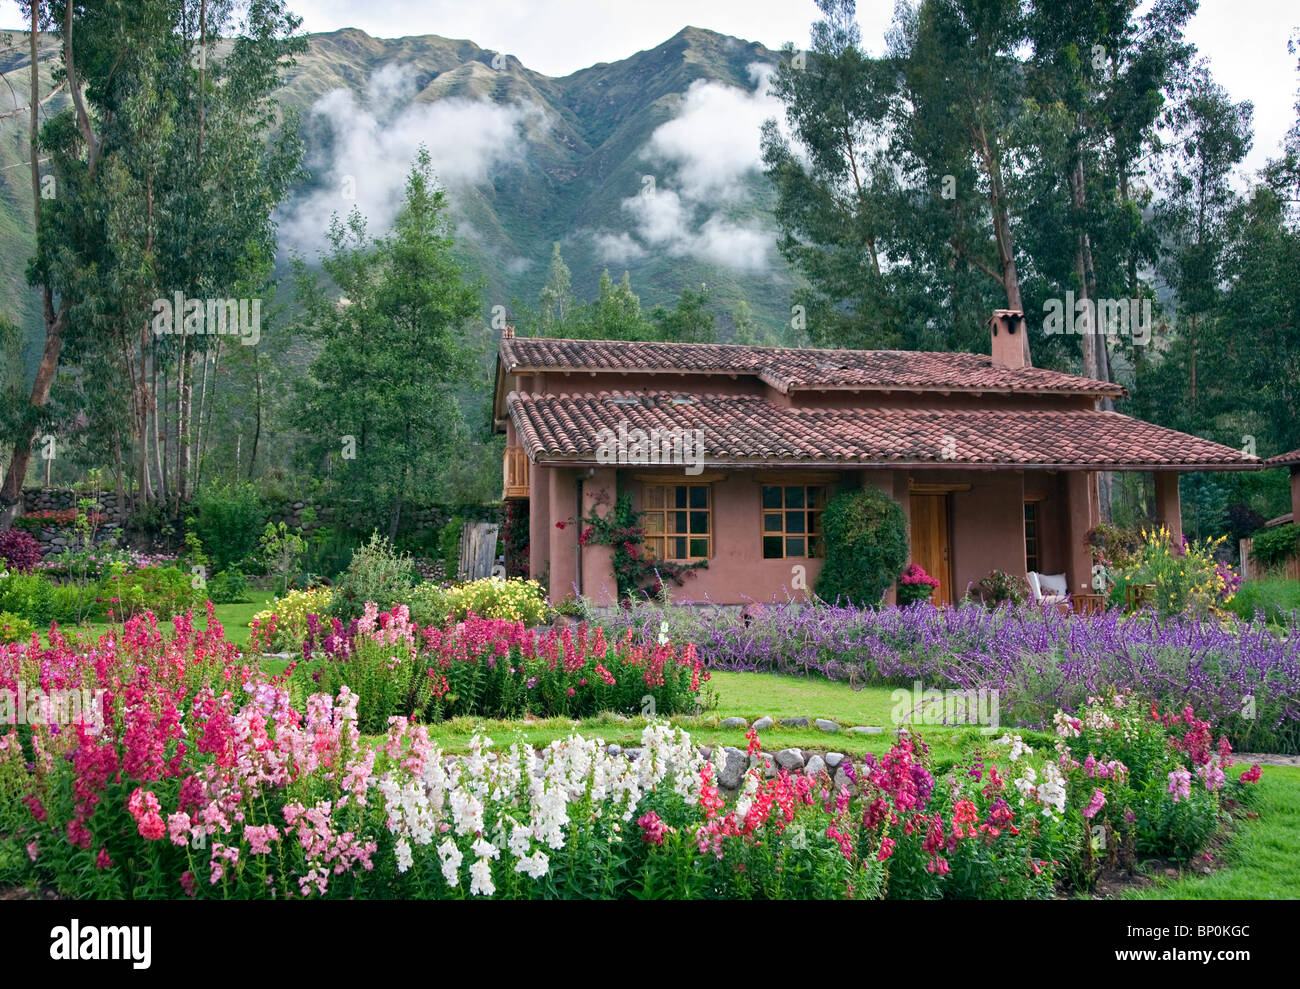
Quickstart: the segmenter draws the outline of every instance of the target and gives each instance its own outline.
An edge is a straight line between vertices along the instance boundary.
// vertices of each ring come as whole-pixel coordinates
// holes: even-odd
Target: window
[[[708,484],[690,484],[668,485],[648,484],[643,487],[641,518],[647,552],[652,559],[690,561],[710,558],[712,554],[711,496]]]
[[[822,538],[821,516],[825,501],[825,489],[821,486],[786,486],[764,485],[762,489],[762,556],[767,559],[823,557],[824,546]]]
[[[1025,547],[1027,572],[1039,572],[1039,519],[1038,504],[1034,502],[1024,502],[1024,519]]]

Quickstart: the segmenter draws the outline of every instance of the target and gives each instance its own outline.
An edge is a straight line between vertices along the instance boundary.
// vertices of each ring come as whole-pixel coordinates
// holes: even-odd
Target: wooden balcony
[[[530,492],[529,469],[529,460],[522,446],[507,446],[503,455],[503,500],[528,499]]]

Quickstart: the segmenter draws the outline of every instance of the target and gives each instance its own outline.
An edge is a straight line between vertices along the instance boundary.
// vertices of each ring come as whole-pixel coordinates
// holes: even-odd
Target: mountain
[[[757,323],[779,334],[789,319],[790,272],[776,251],[769,211],[772,196],[758,166],[758,127],[782,109],[765,95],[765,78],[780,56],[757,44],[690,27],[653,49],[555,79],[530,70],[513,57],[435,35],[378,40],[355,28],[309,36],[307,52],[287,72],[279,100],[300,114],[308,176],[282,205],[279,215],[282,261],[293,250],[311,259],[322,247],[330,213],[359,208],[377,233],[392,219],[411,159],[420,144],[429,146],[438,178],[447,186],[455,219],[457,248],[473,275],[483,277],[486,307],[531,305],[545,280],[553,242],[561,242],[576,296],[593,297],[603,267],[617,279],[627,269],[644,306],[671,302],[685,286],[708,286],[725,336],[732,307],[743,298],[751,305]],[[25,358],[32,363],[40,327],[35,297],[24,285],[23,270],[31,250],[30,180],[26,170],[26,114],[0,118],[0,304],[20,316],[32,340]],[[26,104],[26,36],[17,31],[0,39],[0,70],[14,89],[9,106]],[[44,36],[41,47],[44,92],[58,57],[54,40]],[[61,92],[45,108],[56,113],[67,99]]]

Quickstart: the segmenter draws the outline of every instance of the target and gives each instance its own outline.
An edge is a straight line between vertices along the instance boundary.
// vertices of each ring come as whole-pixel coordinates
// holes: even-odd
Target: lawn
[[[1300,899],[1300,826],[1300,768],[1265,766],[1258,786],[1259,790],[1251,810],[1259,815],[1256,819],[1239,820],[1222,854],[1226,867],[1206,875],[1192,875],[1175,880],[1161,879],[1151,887],[1130,892],[1126,898],[1170,900],[1257,899]]]
[[[237,644],[242,648],[247,646],[250,634],[249,624],[255,614],[265,609],[274,598],[272,592],[254,591],[250,595],[252,600],[245,603],[223,604],[214,605],[215,615],[224,627],[227,639]],[[61,626],[60,631],[70,638],[96,639],[112,627],[108,623],[84,622],[75,626]],[[201,623],[205,620],[201,610],[195,609],[195,621]],[[160,626],[170,625],[170,622],[159,622]]]

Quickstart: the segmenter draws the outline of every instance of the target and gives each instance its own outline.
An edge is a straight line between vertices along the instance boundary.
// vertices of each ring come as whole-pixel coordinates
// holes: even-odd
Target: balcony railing
[[[520,499],[527,499],[530,493],[529,480],[529,461],[525,451],[521,446],[507,446],[503,455],[503,500]]]

